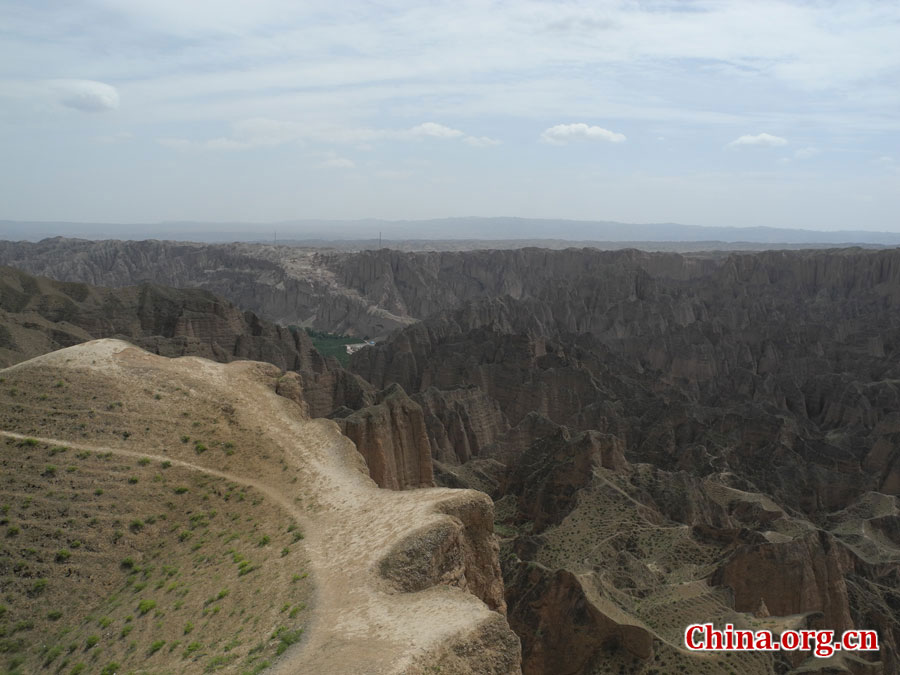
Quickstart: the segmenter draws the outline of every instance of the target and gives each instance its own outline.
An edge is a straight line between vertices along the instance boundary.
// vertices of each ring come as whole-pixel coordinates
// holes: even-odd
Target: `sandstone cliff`
[[[287,370],[321,370],[322,362],[304,331],[292,331],[261,319],[251,312],[245,312],[205,291],[194,289],[182,290],[147,284],[119,289],[98,288],[84,283],[68,283],[32,276],[11,268],[0,268],[0,310],[7,339],[0,349],[5,349],[7,363],[96,337],[120,336],[159,354],[167,356],[197,355],[223,362],[239,359],[267,361]]]
[[[335,418],[344,434],[353,441],[367,463],[370,475],[379,486],[396,490],[410,488],[429,487],[434,485],[432,465],[422,408],[396,384],[374,396],[373,404],[344,416]]]

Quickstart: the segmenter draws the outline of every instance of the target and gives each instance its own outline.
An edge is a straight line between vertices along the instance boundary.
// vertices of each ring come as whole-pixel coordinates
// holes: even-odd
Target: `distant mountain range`
[[[298,220],[273,223],[248,223],[168,222],[151,224],[0,221],[0,239],[37,241],[44,238],[58,236],[98,239],[163,239],[210,242],[238,241],[312,243],[319,245],[329,242],[354,240],[381,241],[386,245],[393,241],[428,240],[561,240],[585,243],[620,242],[685,242],[799,245],[806,244],[818,246],[843,245],[900,246],[900,232],[883,232],[860,230],[826,231],[761,227],[707,227],[672,223],[632,224],[609,221],[590,221],[501,217],[494,218],[469,217],[422,220]]]

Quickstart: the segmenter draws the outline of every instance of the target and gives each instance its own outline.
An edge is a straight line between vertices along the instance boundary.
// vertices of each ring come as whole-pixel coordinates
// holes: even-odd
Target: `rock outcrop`
[[[579,673],[605,669],[611,665],[608,654],[615,652],[624,653],[617,660],[632,663],[647,663],[653,658],[654,635],[646,627],[615,610],[592,601],[579,579],[567,570],[551,571],[539,565],[518,562],[508,576],[511,606],[509,622],[523,640],[523,674],[528,675],[547,673]]]
[[[432,464],[422,408],[406,394],[399,385],[394,385],[375,395],[373,404],[344,416],[335,418],[344,434],[355,443],[357,448],[366,460],[371,476],[379,486],[396,490],[410,488],[429,487],[434,485]]]
[[[821,531],[784,542],[764,542],[739,548],[711,579],[711,583],[726,585],[734,591],[734,606],[738,611],[755,612],[763,603],[770,615],[783,616],[799,614],[822,613],[822,626],[841,632],[853,627],[845,577],[854,567],[852,554],[827,533]]]
[[[83,283],[68,283],[32,276],[12,268],[0,268],[0,319],[8,336],[5,359],[8,363],[94,338],[121,337],[162,356],[198,355],[221,362],[243,359],[269,362],[285,370],[321,371],[323,362],[305,332],[291,330],[264,320],[249,311],[245,312],[206,291],[195,289],[177,289],[148,284],[117,289],[99,288]]]

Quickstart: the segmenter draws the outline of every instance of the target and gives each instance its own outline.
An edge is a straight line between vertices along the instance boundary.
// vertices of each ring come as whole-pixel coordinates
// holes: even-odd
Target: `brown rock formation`
[[[92,338],[121,337],[150,351],[165,356],[197,355],[223,362],[239,359],[266,361],[286,370],[322,370],[323,362],[304,332],[290,330],[263,320],[250,312],[243,311],[203,290],[181,290],[148,284],[118,289],[99,288],[80,283],[68,283],[32,276],[11,268],[0,268],[0,311],[4,312],[2,322],[11,339],[7,340],[5,362],[11,363],[42,352],[79,343]]]
[[[437,526],[430,526],[406,538],[382,561],[381,574],[406,592],[414,592],[439,584],[456,586],[465,589],[479,597],[491,608],[505,614],[506,610],[502,576],[498,560],[498,546],[493,533],[493,506],[488,496],[474,491],[466,491],[456,498],[440,503],[440,510],[451,518]]]
[[[537,565],[520,562],[507,580],[509,588],[509,623],[522,639],[523,657],[523,674],[528,675],[551,673],[569,674],[591,672],[593,668],[603,666],[610,653],[623,652],[625,657],[645,662],[653,656],[653,636],[646,628],[615,613],[607,613],[591,600],[577,577],[566,570],[550,571]]]
[[[795,614],[822,613],[824,627],[838,631],[848,630],[854,627],[849,603],[845,577],[854,566],[853,556],[830,535],[822,531],[782,543],[760,543],[738,549],[711,579],[711,583],[728,585],[733,591],[735,610],[755,613],[763,602],[771,615],[785,616]]]
[[[471,387],[442,391],[432,387],[412,397],[423,408],[432,456],[435,460],[450,464],[463,464],[473,458],[481,455],[485,449],[507,430],[508,425],[497,403],[480,389]]]
[[[375,396],[374,404],[336,419],[343,433],[354,442],[368,464],[370,474],[379,486],[394,489],[416,488],[433,486],[434,482],[428,438],[422,408],[406,394],[399,385],[393,385]]]

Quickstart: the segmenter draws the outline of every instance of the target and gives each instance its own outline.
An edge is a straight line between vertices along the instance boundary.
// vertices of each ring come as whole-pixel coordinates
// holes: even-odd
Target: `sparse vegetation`
[[[128,443],[139,450],[152,426],[126,427],[124,422],[134,409],[129,398],[109,392],[96,392],[93,396],[110,396],[97,404],[80,419],[42,424],[42,435],[59,438],[73,432],[88,445],[96,435],[101,452],[16,439],[0,439],[0,446],[26,448],[28,453],[16,452],[17,469],[0,473],[0,520],[8,549],[17,551],[8,567],[13,584],[6,589],[6,613],[0,605],[1,648],[8,656],[0,671],[37,672],[46,667],[61,675],[71,672],[96,673],[113,663],[117,673],[132,672],[150,658],[176,673],[182,655],[191,672],[253,672],[273,659],[281,639],[264,642],[264,651],[248,656],[268,615],[272,620],[282,602],[271,609],[272,593],[289,593],[293,607],[310,592],[306,585],[287,585],[292,570],[270,566],[279,556],[250,560],[224,553],[230,546],[243,546],[246,552],[269,546],[289,550],[293,533],[285,534],[292,521],[251,488],[198,473],[170,459],[124,455],[113,449],[128,434]],[[171,441],[183,453],[180,436],[189,436],[188,446],[207,454],[220,448],[228,456],[238,446],[254,457],[256,433],[230,427],[225,438],[200,409],[192,409],[191,419],[176,422]],[[87,592],[92,577],[113,581],[93,616],[85,616],[85,607],[70,600]],[[272,591],[254,583],[252,572],[268,569],[274,573]],[[250,520],[227,506],[243,500],[257,505]],[[98,422],[108,401],[114,396],[116,421],[111,425]],[[21,382],[14,383],[20,393],[13,403],[36,399]],[[50,457],[70,457],[77,466],[51,462]],[[94,399],[80,383],[76,390],[85,401]],[[77,573],[63,583],[56,582],[68,569]],[[25,606],[37,608],[27,617],[15,608]],[[56,393],[48,401],[51,408],[60,398]],[[197,431],[182,433],[177,424]],[[28,597],[27,606],[14,597]],[[245,647],[238,633],[249,637]],[[280,616],[287,622],[291,608]],[[27,489],[29,481],[42,489]]]
[[[188,644],[182,654],[183,658],[188,658],[195,653],[202,649],[202,645],[198,642],[195,641]]]
[[[361,342],[361,340],[352,336],[336,334],[320,331],[309,328],[304,328],[305,332],[309,335],[312,340],[314,346],[323,356],[336,358],[341,365],[345,367],[349,366],[349,355],[344,347],[348,344],[356,344]],[[291,326],[292,330],[297,330],[297,326]]]

